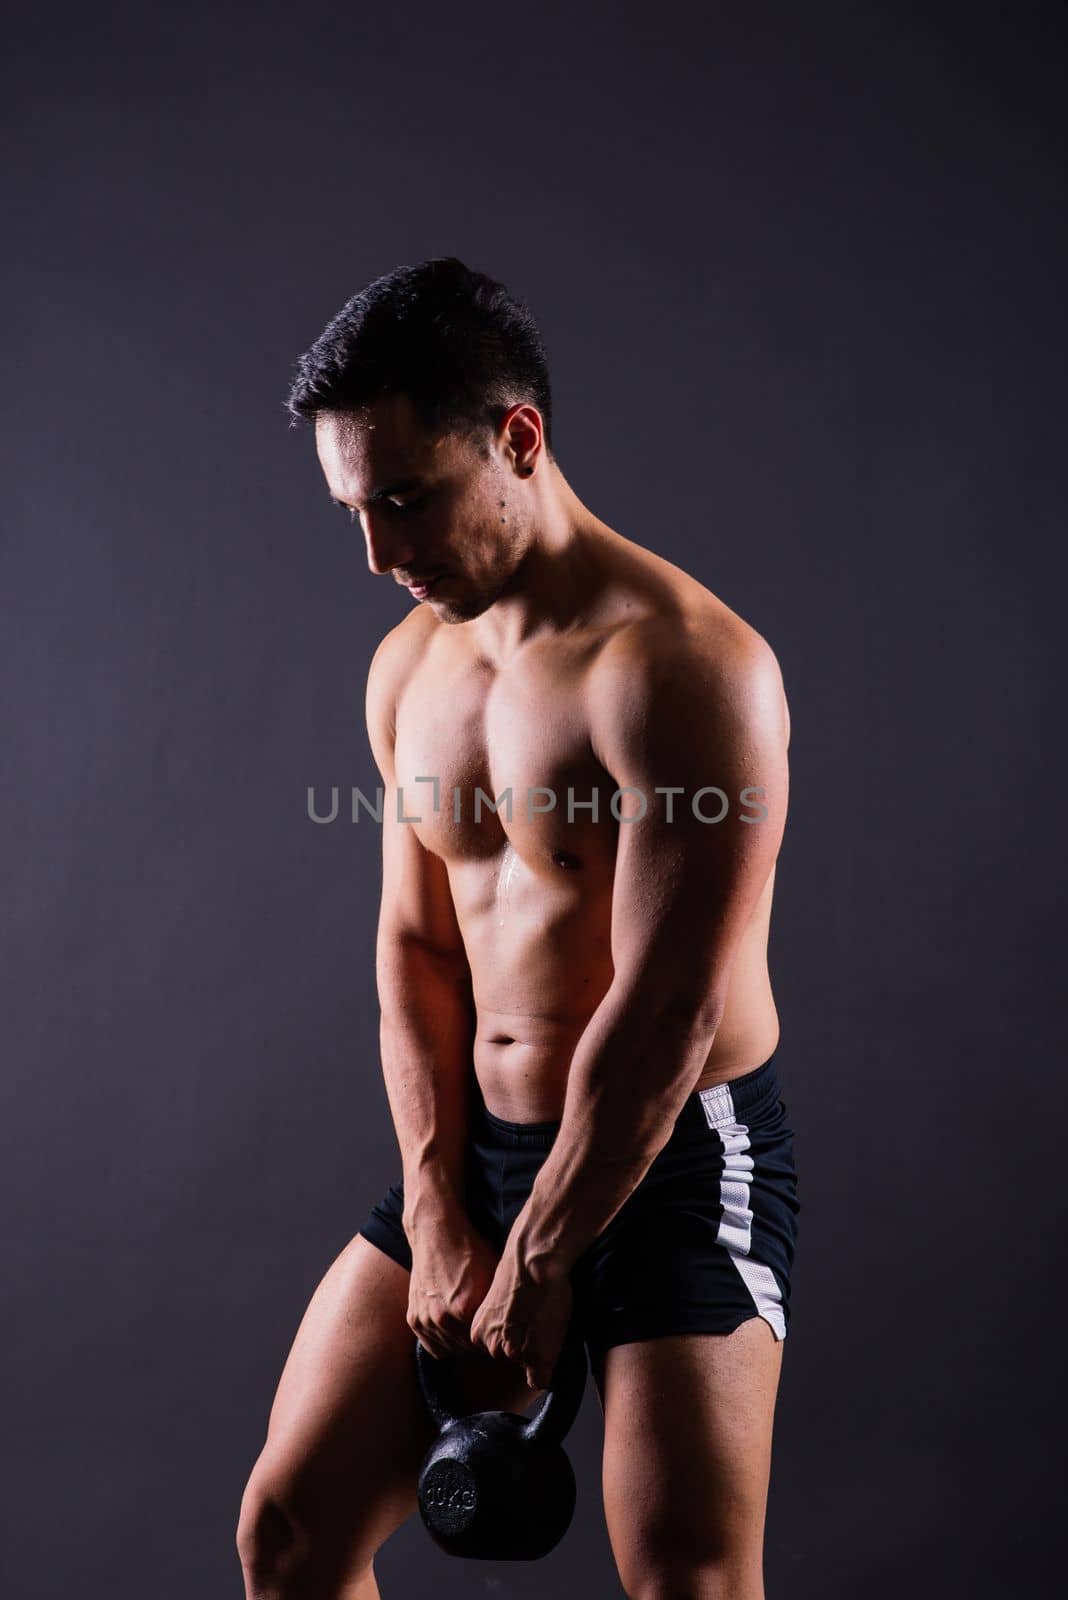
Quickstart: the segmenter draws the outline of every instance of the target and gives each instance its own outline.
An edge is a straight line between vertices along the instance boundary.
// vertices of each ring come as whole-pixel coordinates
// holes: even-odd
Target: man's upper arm
[[[411,823],[397,820],[410,806],[398,811],[394,755],[397,703],[404,684],[410,674],[419,645],[401,623],[382,639],[367,674],[366,715],[369,740],[384,786],[382,826],[382,890],[378,929],[379,954],[386,954],[390,945],[412,943],[445,958],[467,963],[444,860],[422,846]]]
[[[672,619],[634,624],[612,642],[595,671],[590,700],[591,739],[596,756],[620,788],[635,788],[645,800],[644,816],[638,795],[625,795],[616,807],[634,821],[620,821],[613,889],[611,940],[615,987],[623,1000],[687,1027],[714,1029],[722,1015],[730,970],[743,933],[773,867],[783,835],[788,794],[786,709],[781,677],[774,654],[758,633],[740,626],[725,634]],[[711,788],[724,791],[728,808],[721,821],[701,821],[693,806],[707,818],[719,817],[724,801]],[[669,821],[668,797],[656,789],[683,789],[673,796],[673,820]],[[743,801],[743,789],[764,791]]]

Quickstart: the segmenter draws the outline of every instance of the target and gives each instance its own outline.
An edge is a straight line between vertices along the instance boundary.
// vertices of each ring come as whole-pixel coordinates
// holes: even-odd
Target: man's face
[[[394,393],[356,412],[320,413],[315,424],[317,452],[332,499],[346,507],[363,528],[370,570],[409,586],[433,577],[433,584],[424,600],[444,622],[461,623],[480,615],[494,602],[520,561],[529,538],[526,507],[499,441],[487,435],[485,445],[457,434],[429,435],[421,426],[406,395]]]

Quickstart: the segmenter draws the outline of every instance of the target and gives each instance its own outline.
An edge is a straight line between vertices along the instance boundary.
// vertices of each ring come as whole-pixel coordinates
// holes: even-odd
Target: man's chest
[[[472,860],[497,855],[508,841],[532,867],[563,855],[578,865],[614,856],[617,825],[610,804],[615,785],[591,750],[581,661],[572,661],[548,670],[532,661],[523,672],[498,673],[468,665],[421,672],[401,697],[397,712],[395,767],[404,810],[423,845],[446,859]]]

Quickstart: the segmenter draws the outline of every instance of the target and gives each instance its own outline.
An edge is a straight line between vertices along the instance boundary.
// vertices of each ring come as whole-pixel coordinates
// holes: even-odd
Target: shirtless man
[[[417,1390],[413,1340],[454,1365],[467,1408],[525,1410],[548,1383],[573,1316],[583,1329],[604,1421],[603,1492],[608,1532],[621,1583],[630,1600],[762,1597],[762,1547],[773,1428],[798,1212],[790,1132],[772,1061],[780,1031],[765,961],[775,868],[787,807],[788,714],[778,663],[764,639],[694,578],[603,524],[573,493],[552,453],[549,379],[533,319],[503,288],[450,258],[392,272],[350,301],[301,360],[289,407],[314,421],[318,456],[331,496],[361,526],[370,571],[407,586],[416,605],[378,644],[366,686],[367,731],[384,788],[382,893],[377,945],[382,1065],[403,1174],[326,1272],[293,1342],[241,1508],[237,1540],[249,1600],[373,1600],[375,1551],[415,1509],[418,1466],[435,1432]]]

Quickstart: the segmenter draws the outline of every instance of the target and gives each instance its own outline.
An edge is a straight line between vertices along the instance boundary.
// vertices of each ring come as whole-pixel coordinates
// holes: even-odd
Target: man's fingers
[[[412,1328],[415,1335],[425,1350],[436,1359],[442,1359],[451,1353],[451,1346],[439,1328],[420,1324]]]
[[[460,1319],[451,1317],[431,1324],[416,1323],[413,1330],[420,1342],[429,1353],[439,1359],[451,1354],[461,1355],[470,1351],[471,1343],[466,1324]]]

